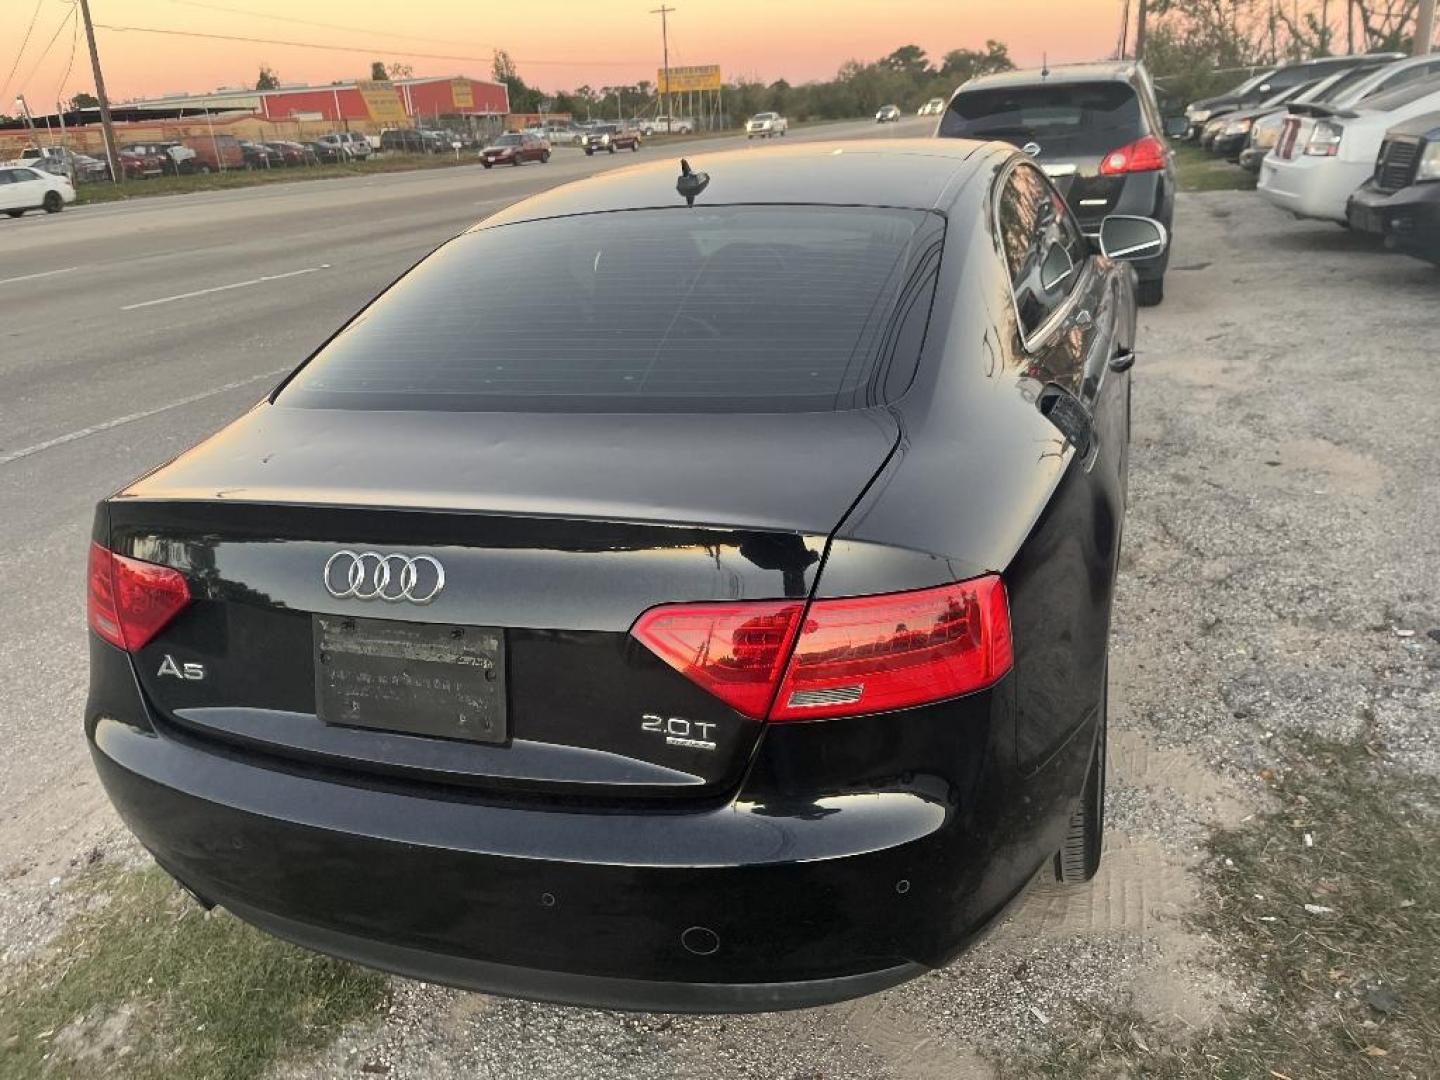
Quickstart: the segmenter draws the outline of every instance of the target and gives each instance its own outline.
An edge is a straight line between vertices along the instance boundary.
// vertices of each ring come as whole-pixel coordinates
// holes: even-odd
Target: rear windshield
[[[312,359],[279,394],[282,404],[320,408],[491,411],[813,411],[864,407],[904,391],[917,356],[930,301],[916,295],[934,284],[914,267],[932,265],[943,236],[943,219],[926,211],[830,207],[696,207],[596,214],[519,223],[466,233],[440,249],[366,310]],[[896,310],[906,312],[905,327],[894,327]]]
[[[1134,90],[1126,82],[1101,82],[985,88],[957,94],[942,119],[939,134],[943,137],[1036,141],[1063,139],[1068,150],[1106,153],[1126,139],[1140,135],[1140,107]]]
[[[1355,107],[1378,112],[1390,112],[1432,95],[1440,95],[1440,75],[1430,75],[1422,79],[1402,85],[1378,94],[1373,94],[1362,99]]]
[[[501,146],[521,144],[522,140],[521,136],[517,134],[508,134],[499,136],[495,141],[493,145]]]

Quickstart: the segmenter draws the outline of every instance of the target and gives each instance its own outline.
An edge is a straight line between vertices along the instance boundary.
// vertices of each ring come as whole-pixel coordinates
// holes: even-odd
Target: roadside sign
[[[694,91],[719,91],[721,87],[721,70],[719,65],[701,65],[703,66],[670,67],[668,73],[663,69],[658,70],[657,87],[660,94],[689,92]]]

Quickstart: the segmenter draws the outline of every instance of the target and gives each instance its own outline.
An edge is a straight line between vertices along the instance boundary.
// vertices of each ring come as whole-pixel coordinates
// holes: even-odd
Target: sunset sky
[[[371,0],[91,0],[92,17],[98,26],[142,27],[353,48],[347,51],[96,29],[107,85],[113,99],[254,84],[259,64],[268,63],[285,82],[324,82],[367,75],[371,59],[410,63],[418,75],[488,75],[492,48],[507,48],[526,81],[547,90],[653,81],[660,62],[659,0],[567,0],[488,4],[467,0],[423,0],[417,3]],[[987,37],[1005,41],[1019,64],[1092,58],[1111,52],[1118,36],[1121,0],[670,0],[670,60],[673,65],[720,63],[724,75],[796,82],[830,77],[846,59],[872,60],[905,43],[917,43],[936,59],[952,47],[980,48]],[[36,113],[93,85],[83,33],[75,34],[70,0],[22,0],[0,0],[0,81],[11,68],[33,13],[36,19],[15,71],[0,94],[0,112],[12,112],[14,95],[22,91]]]

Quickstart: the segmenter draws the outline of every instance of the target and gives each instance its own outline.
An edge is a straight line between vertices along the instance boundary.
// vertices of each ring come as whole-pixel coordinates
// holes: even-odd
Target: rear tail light
[[[999,576],[992,575],[952,585],[913,592],[799,603],[779,601],[732,604],[667,605],[646,612],[631,631],[634,637],[683,674],[743,714],[773,721],[807,720],[895,710],[963,695],[991,686],[1010,670],[1013,660],[1007,596]]]
[[[1155,136],[1147,135],[1132,143],[1109,152],[1101,161],[1099,171],[1101,175],[1113,175],[1161,170],[1165,167],[1167,151],[1163,142]]]
[[[1309,156],[1336,156],[1345,129],[1339,124],[1327,121],[1318,121],[1315,126],[1306,145],[1304,153]]]
[[[92,541],[89,555],[87,615],[90,628],[110,643],[131,652],[141,649],[189,604],[191,597],[185,578],[178,570],[118,555]]]
[[[1297,139],[1301,121],[1297,118],[1292,117],[1286,119],[1283,130],[1279,138],[1276,152],[1279,157],[1289,159],[1292,155],[1294,146]]]

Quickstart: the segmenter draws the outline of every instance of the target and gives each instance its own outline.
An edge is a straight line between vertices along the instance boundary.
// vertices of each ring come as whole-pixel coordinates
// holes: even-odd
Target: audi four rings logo
[[[381,600],[388,602],[407,601],[421,605],[430,603],[439,595],[446,583],[443,565],[436,559],[426,555],[412,556],[401,553],[358,552],[343,550],[332,555],[324,565],[323,583],[330,595],[338,599]]]

